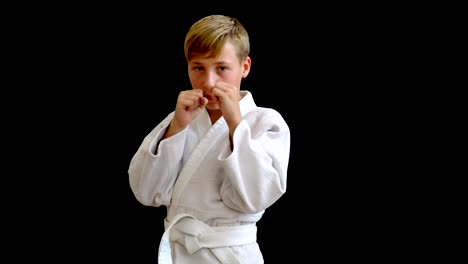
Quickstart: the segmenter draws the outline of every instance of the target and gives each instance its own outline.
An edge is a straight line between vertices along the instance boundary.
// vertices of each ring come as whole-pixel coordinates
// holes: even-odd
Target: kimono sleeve
[[[174,184],[181,167],[183,152],[187,131],[184,130],[168,138],[161,140],[172,118],[172,113],[150,132],[145,138],[131,160],[130,165],[128,170],[130,187],[137,200],[144,205],[158,207],[162,205],[169,205]]]
[[[264,210],[271,205],[284,194],[286,190],[287,170],[289,161],[290,145],[290,131],[288,125],[279,113],[271,109],[262,109],[243,120],[236,129],[233,138],[233,149],[231,153],[225,153],[220,156],[220,161],[223,162],[223,171],[225,174],[225,179],[221,187],[221,195],[225,204],[229,207],[236,210],[249,213],[256,213]]]

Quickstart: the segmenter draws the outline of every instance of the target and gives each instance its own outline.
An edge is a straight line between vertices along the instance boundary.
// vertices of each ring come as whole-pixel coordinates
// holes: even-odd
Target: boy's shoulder
[[[250,119],[255,119],[257,123],[258,122],[279,123],[281,123],[287,126],[286,122],[284,118],[280,112],[273,108],[260,106],[256,106],[254,109],[245,115],[245,118]]]

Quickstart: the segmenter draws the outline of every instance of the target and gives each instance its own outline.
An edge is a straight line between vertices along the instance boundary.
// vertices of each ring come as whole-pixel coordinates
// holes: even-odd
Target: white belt
[[[193,216],[188,214],[177,214],[171,221],[165,220],[165,230],[159,248],[158,264],[172,264],[170,241],[177,241],[184,245],[189,253],[192,254],[203,248],[209,248],[214,255],[218,258],[221,263],[226,264],[239,264],[239,261],[230,247],[243,245],[255,242],[257,228],[255,224],[235,226],[212,227],[197,219]]]

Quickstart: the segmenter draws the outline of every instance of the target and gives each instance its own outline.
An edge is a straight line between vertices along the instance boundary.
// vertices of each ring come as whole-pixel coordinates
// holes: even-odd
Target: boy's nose
[[[216,74],[214,73],[207,72],[205,76],[203,85],[205,89],[207,89],[211,90],[213,88],[215,84],[218,79]]]

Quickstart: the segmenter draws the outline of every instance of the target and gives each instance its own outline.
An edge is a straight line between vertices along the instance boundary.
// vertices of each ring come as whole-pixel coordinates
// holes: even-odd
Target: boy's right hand
[[[203,96],[203,91],[199,89],[193,89],[180,92],[177,100],[174,117],[171,123],[174,129],[179,131],[184,129],[204,108],[208,104],[208,99]]]

